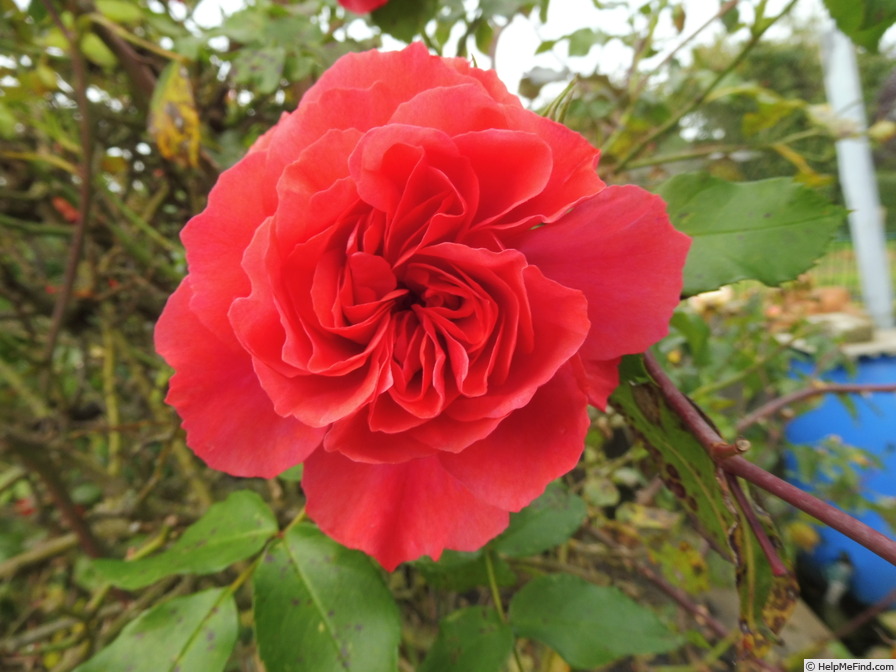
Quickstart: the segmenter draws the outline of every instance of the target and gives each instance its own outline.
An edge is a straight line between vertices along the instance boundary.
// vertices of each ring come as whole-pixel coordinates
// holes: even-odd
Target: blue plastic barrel
[[[826,395],[821,404],[791,421],[786,430],[786,437],[791,443],[817,445],[830,436],[840,437],[845,444],[859,447],[878,457],[884,468],[869,467],[860,470],[860,491],[864,498],[877,502],[896,497],[896,393],[877,392],[869,395],[850,395],[855,408],[852,412],[835,394]],[[842,553],[848,554],[854,569],[850,588],[856,598],[868,604],[879,602],[891,589],[896,588],[896,567],[842,534],[823,526],[819,531],[821,542],[810,555],[810,561],[823,570],[833,565]],[[854,377],[841,368],[825,374],[824,380],[835,383],[896,384],[896,356],[887,356],[859,358]],[[846,511],[871,527],[891,537],[895,533],[878,513]],[[794,368],[807,372],[809,367],[802,368],[799,364]],[[893,509],[896,515],[896,498]]]

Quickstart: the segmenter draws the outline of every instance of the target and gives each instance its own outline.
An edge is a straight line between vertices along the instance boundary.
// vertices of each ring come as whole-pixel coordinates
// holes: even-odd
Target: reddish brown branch
[[[718,449],[733,445],[725,442],[709,422],[680,390],[674,384],[651,354],[647,353],[644,358],[647,370],[659,387],[667,403],[679,415],[686,426],[714,458],[722,469],[729,473],[744,479],[814,517],[821,522],[851,538],[889,562],[896,565],[896,542],[846,513],[775,476],[739,456],[720,458]]]
[[[740,420],[736,425],[737,431],[741,432],[763,419],[773,415],[790,405],[811,397],[830,393],[835,394],[886,392],[896,392],[896,384],[839,384],[832,383],[817,385],[796,391],[773,400],[759,407]]]
[[[720,462],[721,468],[776,496],[812,516],[821,522],[847,536],[896,566],[896,542],[846,513],[775,476],[741,457],[733,457]]]
[[[42,1],[56,25],[65,37],[68,43],[74,81],[74,92],[80,116],[79,129],[82,156],[79,165],[79,177],[80,181],[78,211],[74,232],[71,240],[62,283],[55,302],[43,355],[43,362],[50,364],[73,291],[79,262],[83,251],[93,195],[92,181],[93,141],[89,103],[87,96],[88,85],[86,64],[80,50],[77,38],[63,21],[50,0]]]
[[[666,401],[675,412],[689,430],[714,459],[724,458],[742,453],[750,445],[746,442],[738,442],[734,444],[725,441],[700,410],[690,399],[679,390],[658,363],[652,353],[646,352],[643,357],[647,371],[659,387]]]
[[[747,498],[735,476],[726,471],[726,480],[728,485],[756,538],[759,545],[767,559],[774,576],[786,576],[788,571],[758,518],[751,503]]]

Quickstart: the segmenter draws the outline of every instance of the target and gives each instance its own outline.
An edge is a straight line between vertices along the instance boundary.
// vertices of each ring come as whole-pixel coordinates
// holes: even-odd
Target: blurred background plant
[[[473,57],[484,67],[495,61],[519,22],[544,27],[564,3],[545,0],[393,1],[369,16],[352,15],[332,0],[236,3],[218,20],[199,20],[199,3],[188,0],[0,0],[0,428],[0,666],[5,670],[72,670],[108,644],[135,618],[172,599],[226,586],[237,600],[236,651],[201,669],[261,669],[246,578],[252,552],[214,568],[180,575],[176,560],[147,586],[112,588],[88,557],[141,558],[169,545],[230,494],[247,486],[274,510],[273,530],[293,519],[302,507],[296,473],[247,483],[207,469],[186,448],[176,415],[163,402],[168,371],[152,349],[152,328],[162,306],[186,270],[177,232],[202,206],[212,184],[339,56],[348,52],[422,38],[434,52]],[[632,443],[620,415],[597,413],[582,466],[515,520],[510,532],[479,554],[447,553],[442,562],[419,561],[387,578],[401,611],[400,670],[501,670],[510,633],[500,600],[515,595],[510,617],[520,641],[512,665],[552,672],[625,660],[643,667],[701,664],[722,669],[731,664],[737,627],[709,616],[703,601],[709,588],[732,581],[670,494],[662,490],[644,448]],[[538,65],[521,74],[520,95],[602,147],[601,175],[609,182],[636,182],[654,190],[673,175],[699,169],[731,182],[783,176],[839,201],[832,141],[845,132],[824,102],[816,44],[818,25],[805,14],[793,18],[794,3],[731,0],[699,11],[679,0],[648,0],[628,3],[592,2],[594,23],[540,42],[536,50],[565,63],[597,56],[595,68],[576,77]],[[724,300],[682,305],[657,353],[678,385],[713,416],[725,436],[747,435],[755,461],[775,469],[784,444],[780,415],[742,427],[752,410],[805,384],[789,375],[791,350],[780,334],[808,339],[826,367],[842,362],[830,340],[799,319],[780,320],[793,312],[780,293],[771,294],[754,284],[736,286]],[[576,653],[526,620],[526,596],[538,608],[537,592],[521,594],[523,580],[553,573],[604,588],[613,582],[647,608],[630,616],[634,633],[610,654]],[[896,176],[893,46],[863,25],[853,31],[864,47],[859,53],[885,205],[892,233]],[[846,234],[802,284],[843,286],[857,299],[856,271]],[[465,668],[446,666],[470,651],[451,647],[452,637],[497,653]],[[607,623],[585,610],[586,639],[614,639]],[[350,667],[290,667],[264,639],[266,669],[357,669]],[[796,518],[784,541],[798,547],[808,534]],[[496,601],[500,617],[458,610]],[[884,28],[896,18],[892,12],[868,21]],[[834,449],[833,467],[857,458]],[[572,85],[549,105],[551,86]],[[616,607],[616,594],[600,593],[598,601]],[[483,623],[491,627],[495,640],[474,633]],[[763,666],[783,665],[779,653]]]

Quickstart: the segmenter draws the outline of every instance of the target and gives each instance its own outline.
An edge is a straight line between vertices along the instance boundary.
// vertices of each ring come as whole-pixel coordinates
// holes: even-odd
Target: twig
[[[135,103],[143,110],[148,109],[157,79],[152,70],[128,42],[104,25],[98,23],[95,28],[97,34],[103,41],[115,54],[128,76]],[[87,7],[89,12],[97,13],[95,8],[90,2]]]
[[[730,635],[730,629],[714,617],[705,607],[694,602],[692,596],[680,588],[669,583],[661,575],[645,562],[640,560],[608,534],[595,526],[589,525],[585,529],[602,543],[624,554],[626,560],[637,573],[642,575],[673,600],[683,609],[697,618],[699,622],[704,623],[715,636],[722,639]]]
[[[679,416],[687,427],[714,458],[722,469],[729,473],[744,479],[814,517],[828,526],[842,533],[896,566],[896,542],[851,516],[831,505],[788,483],[739,456],[720,457],[718,448],[728,446],[700,412],[672,382],[651,354],[647,353],[644,358],[647,371],[654,379],[666,401]]]
[[[44,459],[42,452],[45,446],[25,445],[7,430],[3,442],[18,458],[26,470],[35,474],[43,483],[60,514],[77,537],[81,549],[90,557],[99,557],[103,555],[101,546],[76,505],[72,500],[65,485],[60,478],[56,468]]]
[[[764,404],[742,418],[736,425],[737,431],[741,432],[759,421],[775,414],[790,405],[813,396],[831,393],[835,394],[887,392],[896,392],[896,384],[839,384],[831,383],[814,385],[785,395]]]
[[[757,517],[752,505],[743,491],[738,480],[730,473],[726,472],[726,481],[740,508],[755,536],[759,545],[768,561],[773,575],[778,577],[787,575],[788,571]]]
[[[725,441],[699,410],[675,385],[660,366],[652,353],[648,351],[644,356],[644,360],[647,371],[659,387],[666,401],[679,417],[685,425],[710,454],[714,458],[731,456],[744,452],[748,445],[744,442],[730,443]]]
[[[775,476],[741,457],[733,457],[720,461],[719,466],[727,472],[743,478],[758,487],[807,513],[826,525],[842,533],[896,566],[896,542],[846,513]]]
[[[7,579],[26,567],[43,561],[66,551],[78,545],[78,536],[73,533],[68,533],[41,543],[26,551],[0,562],[0,579]]]
[[[676,127],[681,120],[691,112],[700,106],[723,80],[730,75],[759,41],[764,33],[775,21],[770,20],[760,27],[755,26],[750,39],[740,52],[713,80],[704,91],[692,99],[664,123],[649,133],[633,146],[619,161],[613,168],[613,173],[618,173],[624,168],[648,146]],[[797,0],[790,0],[778,16],[779,18],[789,12]]]
[[[79,129],[82,157],[77,170],[80,180],[78,211],[63,278],[63,282],[56,299],[42,359],[48,366],[51,362],[73,290],[79,262],[84,247],[93,196],[92,179],[92,167],[94,148],[90,109],[87,97],[87,72],[83,56],[80,51],[77,38],[64,23],[50,0],[42,1],[57,27],[65,37],[68,44],[74,79],[74,91],[80,116]],[[47,375],[45,386],[49,384],[50,377]]]
[[[896,601],[896,588],[893,588],[880,600],[840,626],[830,634],[830,641],[837,640],[841,640],[879,615],[890,608]]]

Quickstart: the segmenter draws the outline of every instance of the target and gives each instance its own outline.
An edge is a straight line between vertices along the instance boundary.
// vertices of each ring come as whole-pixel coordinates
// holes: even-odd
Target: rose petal
[[[371,465],[354,462],[338,454],[318,451],[306,460],[302,483],[307,499],[307,513],[323,531],[344,545],[362,550],[376,558],[386,570],[394,570],[399,564],[426,555],[437,560],[445,549],[468,551],[478,549],[507,526],[509,519],[507,512],[485,503],[474,496],[441,466],[437,458],[424,458],[393,465]]]
[[[380,345],[381,339],[377,335],[367,344],[360,345],[327,330],[316,318],[311,294],[316,262],[327,248],[329,237],[335,235],[332,230],[309,241],[309,249],[298,247],[291,257],[305,258],[303,267],[294,267],[283,277],[286,261],[281,259],[275,242],[274,223],[270,221],[264,224],[246,251],[243,261],[246,271],[252,278],[252,292],[248,297],[235,301],[230,311],[230,320],[241,344],[253,356],[253,365],[261,385],[273,401],[277,414],[293,417],[313,427],[322,427],[354,413],[374,396],[377,391],[391,383],[385,363],[390,352],[388,343]],[[284,285],[285,281],[303,290],[293,293]],[[340,349],[343,357],[334,359],[335,349]],[[388,325],[385,321],[377,333],[381,335]]]
[[[321,444],[324,430],[312,428],[291,418],[284,418],[275,413],[271,401],[261,388],[253,371],[250,358],[243,350],[223,340],[201,323],[191,308],[192,290],[191,278],[186,278],[170,298],[156,326],[155,339],[157,350],[176,371],[171,380],[166,401],[176,408],[182,418],[189,446],[211,467],[237,476],[270,478],[301,462]]]
[[[571,470],[577,463],[584,448],[584,440],[590,423],[586,412],[587,400],[569,367],[564,367],[553,379],[540,388],[528,404],[509,415],[490,435],[457,454],[441,453],[438,458],[443,466],[479,498],[502,509],[518,511],[540,495],[548,483]]]
[[[593,391],[591,402],[602,407],[611,391],[598,379],[608,380],[606,365],[600,364],[627,354],[642,352],[665,335],[682,287],[682,270],[691,239],[671,227],[662,199],[634,186],[611,186],[575,207],[571,213],[556,223],[536,229],[517,240],[518,247],[545,275],[563,285],[583,290],[588,300],[588,314],[592,327],[580,353],[587,372],[593,379],[589,386]]]
[[[249,295],[250,283],[240,264],[243,251],[261,224],[273,211],[276,202],[262,196],[271,189],[264,183],[264,168],[266,157],[263,152],[251,152],[242,160],[221,175],[209,195],[207,206],[204,211],[190,220],[181,232],[190,272],[194,310],[199,319],[222,340],[234,340],[227,319],[227,311],[234,298]]]

